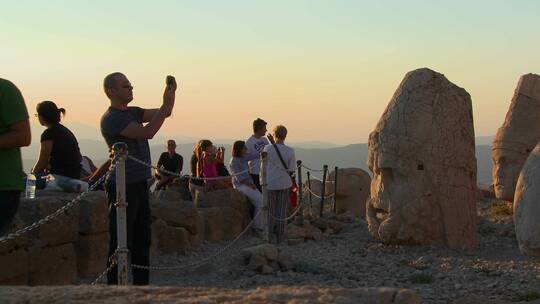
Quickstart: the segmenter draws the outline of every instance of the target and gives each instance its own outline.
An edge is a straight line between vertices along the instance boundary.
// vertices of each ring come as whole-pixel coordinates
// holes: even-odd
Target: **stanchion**
[[[297,174],[297,182],[298,200],[297,205],[300,209],[299,211],[298,220],[300,225],[303,225],[304,210],[303,209],[303,193],[302,188],[303,190],[302,183],[302,161],[298,159],[297,164],[298,171]]]
[[[323,174],[322,187],[321,194],[320,211],[320,215],[321,219],[323,217],[323,213],[325,198],[326,182],[328,167],[329,166],[325,165],[323,167]]]
[[[333,205],[333,210],[334,214],[337,214],[337,200],[338,178],[338,168],[339,167],[335,166],[334,177],[334,188]]]
[[[262,224],[263,222],[263,237],[266,242],[270,241],[269,240],[269,232],[268,201],[267,177],[267,152],[262,152],[261,155],[260,181],[263,198],[262,215],[258,215],[263,217]]]
[[[310,171],[308,169],[307,173],[307,177],[308,193],[309,201],[310,211],[313,210],[312,200],[311,185]]]
[[[122,142],[113,144],[114,159],[116,166],[116,201],[115,205],[116,209],[117,235],[117,250],[118,272],[118,285],[128,285],[128,257],[129,251],[127,247],[127,220],[126,211],[127,207],[126,196],[125,163],[127,156],[127,145]]]

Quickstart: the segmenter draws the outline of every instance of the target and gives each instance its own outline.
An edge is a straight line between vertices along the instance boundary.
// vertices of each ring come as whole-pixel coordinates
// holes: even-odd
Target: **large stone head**
[[[368,165],[373,174],[370,199],[367,205],[367,217],[370,233],[378,239],[388,243],[409,244],[441,244],[456,248],[472,248],[477,247],[475,194],[476,186],[476,164],[472,108],[470,95],[463,89],[448,81],[442,74],[423,68],[408,73],[397,90],[369,139]]]
[[[497,198],[513,202],[516,183],[521,170],[529,154],[540,140],[540,75],[528,74],[521,77],[519,81],[513,97],[503,125],[499,128],[493,143],[492,153],[493,165],[492,175],[495,193]]]

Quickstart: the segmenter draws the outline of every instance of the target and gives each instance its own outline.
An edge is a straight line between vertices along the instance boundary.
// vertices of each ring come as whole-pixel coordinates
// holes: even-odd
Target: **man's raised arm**
[[[165,119],[171,115],[175,102],[175,93],[177,86],[175,79],[171,76],[167,76],[167,84],[164,93],[162,106],[158,109],[145,110],[143,116],[143,120],[153,113],[154,115],[146,125],[142,126],[136,123],[131,123],[119,133],[122,135],[129,138],[140,139],[152,139],[161,127]]]

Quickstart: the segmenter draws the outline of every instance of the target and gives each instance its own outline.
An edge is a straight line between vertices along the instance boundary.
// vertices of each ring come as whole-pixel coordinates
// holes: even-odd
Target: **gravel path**
[[[166,256],[155,258],[152,265],[175,264],[188,264],[209,256],[213,262],[198,268],[169,271],[151,271],[151,284],[180,286],[246,289],[272,285],[306,285],[326,287],[387,287],[408,288],[414,290],[428,303],[447,303],[462,297],[475,295],[481,298],[508,301],[524,299],[535,299],[540,291],[540,260],[522,255],[519,251],[514,235],[511,217],[508,213],[508,205],[502,202],[492,201],[483,201],[479,204],[480,224],[480,248],[477,252],[466,253],[441,248],[421,246],[416,247],[383,245],[373,240],[367,232],[366,224],[362,221],[349,223],[343,233],[336,235],[327,235],[319,242],[311,241],[295,246],[281,246],[282,250],[294,257],[296,264],[294,271],[280,272],[270,275],[259,275],[247,270],[240,262],[238,249],[230,251],[227,257],[214,258],[210,255],[216,252],[223,244],[207,244],[190,257],[180,256]],[[247,237],[240,240],[235,249],[260,243],[257,238]]]

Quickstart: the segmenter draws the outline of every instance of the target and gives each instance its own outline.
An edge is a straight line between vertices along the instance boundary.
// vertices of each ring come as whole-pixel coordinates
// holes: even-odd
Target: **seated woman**
[[[81,173],[80,180],[87,181],[89,181],[90,178],[97,170],[98,169],[93,162],[88,156],[82,156],[81,165]]]
[[[246,145],[244,141],[237,141],[233,143],[232,158],[229,165],[233,175],[232,181],[233,187],[246,195],[249,199],[255,209],[254,214],[258,217],[255,218],[253,227],[261,233],[263,229],[263,215],[259,213],[262,207],[263,199],[261,192],[258,190],[251,177],[248,170],[248,162],[255,159],[259,158],[259,154],[257,153],[248,154]]]
[[[192,156],[190,162],[190,178],[189,189],[193,200],[195,200],[197,190],[198,191],[204,191],[204,181],[199,173],[198,166],[199,168],[199,161],[198,157],[199,153],[202,155],[202,152],[199,152],[204,149],[201,146],[205,145],[204,150],[209,145],[213,144],[208,140],[200,140],[194,147]]]
[[[205,182],[207,190],[215,190],[219,189],[230,188],[231,186],[230,182],[226,180],[217,180],[214,178],[221,177],[219,168],[224,168],[224,148],[220,147],[219,149],[212,145],[203,150],[202,151],[202,155],[199,160],[200,161],[201,175],[206,178]]]
[[[47,128],[41,135],[41,146],[38,160],[32,171],[35,174],[43,174],[50,173],[54,178],[54,185],[65,191],[74,192],[80,192],[86,190],[88,184],[79,180],[81,176],[81,163],[82,159],[77,141],[72,132],[60,123],[61,118],[61,114],[65,115],[65,109],[57,107],[55,103],[51,101],[43,101],[37,105],[37,116],[41,125]]]

